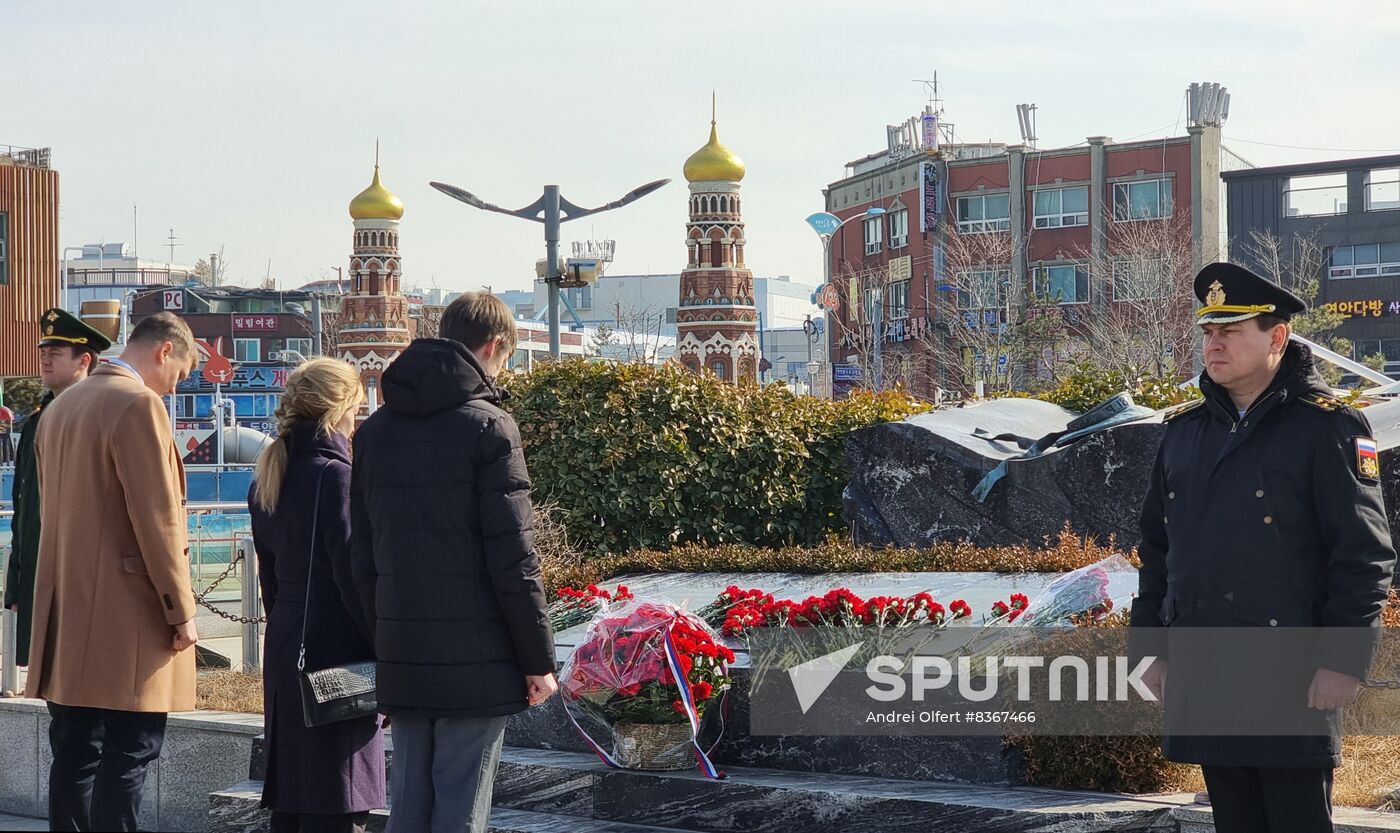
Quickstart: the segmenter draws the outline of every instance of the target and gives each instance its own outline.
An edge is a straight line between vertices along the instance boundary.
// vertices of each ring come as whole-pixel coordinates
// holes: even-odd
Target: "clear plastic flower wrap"
[[[708,710],[718,707],[731,684],[728,669],[735,656],[702,619],[666,601],[628,598],[604,607],[594,616],[583,639],[563,667],[561,687],[565,709],[584,738],[604,762],[613,767],[641,769],[684,769],[696,764],[711,777],[720,777],[699,743],[700,722]]]

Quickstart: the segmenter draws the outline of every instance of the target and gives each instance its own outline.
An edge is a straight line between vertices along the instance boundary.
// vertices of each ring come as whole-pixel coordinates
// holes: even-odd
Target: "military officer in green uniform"
[[[1366,416],[1337,400],[1315,367],[1310,349],[1290,339],[1289,319],[1306,305],[1283,288],[1234,264],[1206,265],[1194,282],[1203,341],[1202,399],[1169,414],[1141,515],[1140,586],[1131,613],[1133,643],[1150,643],[1158,659],[1143,677],[1154,693],[1165,693],[1167,728],[1163,749],[1168,760],[1202,765],[1218,833],[1330,832],[1333,769],[1341,763],[1338,709],[1353,702],[1370,665],[1396,558],[1383,504],[1378,450]],[[1254,703],[1285,702],[1320,727],[1318,732],[1226,737],[1172,731],[1173,704],[1189,713],[1205,700],[1215,677],[1232,671],[1220,666],[1196,677],[1200,658],[1175,656],[1175,646],[1192,632],[1178,630],[1165,651],[1167,629],[1194,628],[1307,628],[1326,650],[1299,654],[1298,673]]]
[[[34,445],[43,409],[57,396],[87,377],[97,364],[99,355],[112,345],[107,337],[64,310],[55,308],[45,312],[41,319],[41,338],[38,344],[41,382],[47,391],[38,409],[24,422],[17,449],[13,491],[14,513],[12,528],[12,546],[5,577],[3,605],[17,614],[17,665],[27,665],[32,624],[32,604],[39,546],[40,522],[39,487]]]

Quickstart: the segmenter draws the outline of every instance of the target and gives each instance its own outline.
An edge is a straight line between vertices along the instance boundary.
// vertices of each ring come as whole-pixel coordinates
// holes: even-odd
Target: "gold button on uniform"
[[[1272,516],[1264,516],[1264,524],[1268,525],[1273,523],[1273,519]]]
[[[1265,494],[1263,490],[1260,490],[1256,491],[1256,498],[1260,498],[1264,497],[1264,493]]]

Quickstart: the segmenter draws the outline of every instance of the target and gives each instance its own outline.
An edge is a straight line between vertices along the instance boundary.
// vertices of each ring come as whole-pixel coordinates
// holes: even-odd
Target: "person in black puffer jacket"
[[[379,710],[392,717],[395,758],[390,781],[391,831],[486,831],[492,786],[507,717],[547,699],[556,690],[554,646],[532,532],[530,486],[516,422],[499,407],[502,399],[492,381],[515,349],[515,325],[507,306],[490,294],[466,293],[444,310],[438,339],[416,339],[389,367],[383,377],[384,404],[355,434],[351,492],[354,575],[370,621],[378,663]]]

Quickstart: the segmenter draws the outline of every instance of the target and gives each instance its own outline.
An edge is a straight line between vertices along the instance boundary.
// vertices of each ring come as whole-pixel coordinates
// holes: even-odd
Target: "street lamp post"
[[[543,195],[535,202],[521,209],[509,210],[484,201],[467,191],[449,184],[434,181],[429,184],[446,195],[479,209],[514,216],[542,223],[544,227],[547,259],[548,317],[551,355],[556,361],[562,356],[559,313],[561,274],[558,252],[561,223],[621,207],[651,193],[671,181],[667,178],[654,181],[634,189],[619,199],[599,207],[589,209],[581,208],[561,197],[558,185],[545,185]]]
[[[831,243],[833,238],[846,223],[856,219],[865,219],[881,216],[887,212],[884,207],[872,206],[862,213],[854,215],[843,220],[833,214],[826,212],[815,213],[806,218],[807,224],[818,234],[823,246],[824,257],[823,262],[823,287],[831,283]],[[835,335],[835,327],[828,326],[828,358],[833,367],[833,387],[834,389]],[[883,299],[881,309],[881,324],[883,320]],[[878,359],[878,338],[877,340],[877,361]],[[835,309],[827,312],[835,313]]]

